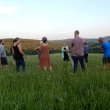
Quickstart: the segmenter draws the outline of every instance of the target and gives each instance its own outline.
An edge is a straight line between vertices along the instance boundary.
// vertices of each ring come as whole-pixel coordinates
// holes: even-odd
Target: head
[[[66,43],[64,43],[64,46],[66,46]]]
[[[43,42],[44,41],[40,41],[40,46]]]
[[[76,37],[79,36],[79,31],[77,29],[74,33],[75,38]]]
[[[0,39],[0,44],[4,45],[5,43],[6,42],[2,39]]]
[[[43,43],[46,43],[47,42],[47,38],[45,37],[42,38]]]
[[[20,43],[20,38],[16,37],[14,40],[14,42]]]
[[[105,40],[101,37],[97,40],[101,43],[105,42],[103,41]]]
[[[84,41],[84,45],[87,45],[89,43],[85,42]]]

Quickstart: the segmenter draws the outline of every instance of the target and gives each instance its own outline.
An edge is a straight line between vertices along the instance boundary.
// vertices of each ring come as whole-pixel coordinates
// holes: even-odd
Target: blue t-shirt
[[[89,49],[88,45],[85,45],[84,48],[84,53],[88,53]]]
[[[102,57],[109,58],[110,58],[110,43],[108,41],[104,41],[101,46],[101,48],[104,52],[104,56]]]

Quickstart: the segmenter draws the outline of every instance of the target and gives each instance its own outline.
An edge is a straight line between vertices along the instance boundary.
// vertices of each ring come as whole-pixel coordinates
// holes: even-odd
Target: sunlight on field
[[[8,71],[4,70],[6,69],[0,70],[0,110],[109,110],[110,108],[110,73],[109,71],[103,72],[102,69],[102,55],[100,54],[90,54],[89,57],[89,63],[85,73],[81,72],[80,66],[78,63],[78,71],[75,75],[73,72],[73,69],[71,65],[64,62],[63,61],[60,54],[54,54],[52,55],[51,56],[51,63],[53,68],[53,72],[46,72],[42,70],[39,69],[38,64],[37,56],[28,56],[25,60],[27,69],[25,73],[20,72],[18,75],[15,71],[15,68],[12,63],[12,57],[8,57],[9,65],[9,69]]]

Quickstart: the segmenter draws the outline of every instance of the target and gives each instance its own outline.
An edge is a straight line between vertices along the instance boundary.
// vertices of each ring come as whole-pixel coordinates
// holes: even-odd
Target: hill
[[[32,50],[40,45],[40,41],[39,40],[25,39],[21,39],[22,46],[23,50],[26,50],[24,51],[28,50]],[[50,45],[50,49],[57,50],[61,50],[63,44],[58,42],[53,42],[50,41],[46,42]],[[6,43],[5,42],[5,47],[8,54],[10,52],[10,48],[12,44],[13,40],[14,39],[4,39]]]
[[[90,44],[98,43],[98,38],[91,39],[87,38],[85,38],[85,41],[89,43]],[[53,42],[57,42],[62,43],[66,42],[67,44],[71,44],[70,43],[72,39],[72,38],[68,39],[58,40],[53,40]],[[110,36],[107,36],[103,38],[106,39],[104,40],[110,41]]]

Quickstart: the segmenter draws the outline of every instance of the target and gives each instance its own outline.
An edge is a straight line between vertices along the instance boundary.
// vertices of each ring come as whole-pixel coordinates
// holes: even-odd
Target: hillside
[[[37,47],[39,46],[40,41],[39,40],[25,39],[21,39],[22,46],[23,50],[32,50]],[[63,44],[58,42],[54,42],[48,41],[48,45],[49,44],[51,49],[58,50],[60,49],[61,50]],[[13,39],[4,39],[6,43],[5,44],[6,51],[9,53],[10,52],[10,48],[12,44]]]
[[[98,43],[98,38],[94,39],[96,38],[92,39],[87,38],[89,39],[85,38],[85,41],[89,43],[89,44],[93,44]],[[71,44],[70,43],[72,39],[72,38],[68,39],[58,40],[53,40],[53,42],[57,42],[62,43],[66,42],[67,44]],[[107,36],[103,38],[106,39],[104,40],[110,41],[110,36]]]

